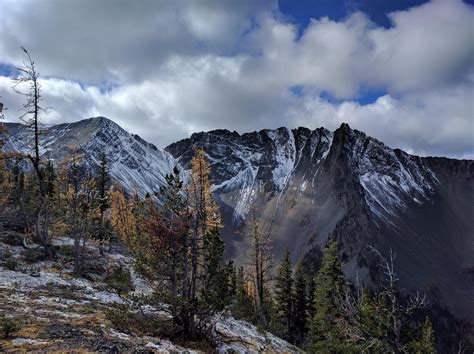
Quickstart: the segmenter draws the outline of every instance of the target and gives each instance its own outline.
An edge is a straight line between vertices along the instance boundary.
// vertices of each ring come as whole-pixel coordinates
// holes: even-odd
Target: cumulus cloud
[[[224,128],[242,132],[265,128],[306,126],[313,129],[322,125],[334,130],[343,121],[393,146],[424,155],[431,154],[473,158],[473,96],[474,78],[473,7],[458,0],[436,0],[421,6],[390,14],[392,28],[379,27],[360,11],[339,22],[327,18],[313,19],[301,34],[295,25],[281,17],[275,2],[233,1],[159,1],[119,2],[110,0],[73,2],[46,0],[34,7],[31,0],[0,0],[8,19],[0,25],[0,63],[13,65],[22,61],[18,45],[24,45],[31,50],[42,73],[45,104],[56,108],[45,117],[46,122],[72,121],[95,115],[104,115],[162,147],[195,131]],[[11,91],[9,78],[0,77],[0,96],[10,108],[6,118],[13,120],[21,101]],[[369,90],[386,92],[373,103],[362,105],[356,100]],[[328,102],[326,93],[335,98]]]
[[[255,47],[262,48],[261,54],[249,61],[247,69],[249,77],[261,82],[263,76],[264,84],[285,86],[292,85],[303,85],[313,87],[321,91],[327,91],[338,98],[355,98],[361,89],[368,88],[384,89],[396,94],[404,94],[436,88],[468,80],[469,74],[473,72],[474,52],[474,28],[472,24],[474,19],[474,11],[472,7],[459,1],[438,0],[418,7],[390,14],[394,26],[388,29],[376,26],[364,13],[357,12],[340,22],[332,21],[326,17],[311,21],[299,39],[296,26],[290,23],[282,23],[273,18],[265,18],[263,29],[254,35]]]

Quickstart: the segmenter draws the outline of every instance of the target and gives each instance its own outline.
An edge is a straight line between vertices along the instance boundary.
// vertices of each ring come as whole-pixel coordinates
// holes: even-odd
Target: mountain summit
[[[102,152],[106,154],[109,164],[111,177],[122,185],[126,191],[131,192],[137,190],[141,196],[158,191],[160,186],[165,183],[165,175],[171,172],[176,163],[173,157],[168,153],[145,141],[137,135],[129,133],[111,120],[104,117],[95,117],[76,122],[56,125],[44,129],[42,140],[42,152],[44,156],[59,162],[66,157],[72,145],[76,145],[80,152],[84,154],[86,161],[90,167],[98,166]],[[26,152],[30,151],[31,134],[24,125],[16,123],[5,123],[8,131],[8,137],[3,150]]]

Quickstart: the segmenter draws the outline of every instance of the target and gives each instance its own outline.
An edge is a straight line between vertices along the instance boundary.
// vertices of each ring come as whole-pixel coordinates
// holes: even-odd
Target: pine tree
[[[410,342],[407,347],[410,352],[424,354],[431,354],[436,352],[434,348],[434,334],[431,322],[427,317],[420,327],[420,333],[418,337]]]
[[[237,287],[237,275],[234,263],[232,259],[230,259],[227,264],[228,281],[229,293],[229,303],[230,303],[235,300],[236,293]]]
[[[206,308],[219,311],[224,309],[228,305],[229,299],[229,274],[228,269],[223,263],[224,243],[219,235],[219,229],[216,227],[206,233],[205,244],[205,263],[207,266],[207,277],[202,291],[204,304]]]
[[[197,315],[206,316],[227,306],[230,292],[229,281],[231,273],[223,261],[224,244],[219,236],[220,218],[219,210],[213,199],[209,177],[210,169],[204,154],[202,150],[193,160],[193,167],[190,179],[190,186],[184,189],[179,170],[175,168],[172,173],[166,176],[166,183],[157,194],[164,205],[159,209],[154,196],[147,195],[142,202],[136,192],[128,199],[120,189],[115,187],[111,194],[111,209],[112,223],[136,259],[139,271],[155,284],[155,297],[157,304],[168,303],[175,329],[180,332],[187,338],[195,338],[196,334]]]
[[[394,255],[391,251],[389,260],[382,256],[380,252],[374,249],[380,258],[385,278],[380,290],[372,295],[367,288],[360,288],[358,284],[353,288],[345,287],[343,296],[337,296],[338,321],[340,332],[345,337],[340,340],[344,346],[340,350],[356,350],[360,352],[418,352],[431,352],[433,345],[433,334],[429,320],[422,325],[413,320],[413,311],[424,305],[424,296],[410,297],[407,301],[403,301],[396,286],[398,278],[394,270]]]
[[[303,265],[300,263],[297,267],[294,276],[294,300],[293,321],[295,332],[295,344],[300,345],[303,343],[304,339],[307,329],[306,323],[306,319],[308,315],[308,301],[306,285],[306,277]]]
[[[255,312],[253,310],[253,301],[249,293],[248,286],[248,282],[246,278],[243,266],[238,269],[236,276],[236,289],[235,300],[234,304],[232,308],[232,313],[234,317],[252,322],[254,323],[256,318]]]
[[[275,308],[277,317],[279,321],[279,326],[281,329],[280,333],[283,338],[292,341],[292,319],[293,297],[293,278],[291,260],[289,251],[287,247],[284,252],[278,271],[274,288],[275,296]]]
[[[324,251],[324,256],[322,265],[315,278],[315,285],[314,302],[315,312],[313,316],[310,330],[312,343],[310,349],[311,352],[338,352],[348,350],[346,343],[346,339],[343,334],[339,322],[341,317],[339,311],[337,301],[338,297],[343,295],[345,282],[337,250],[337,245],[335,241],[330,241]]]
[[[425,297],[418,294],[414,297],[409,297],[405,302],[401,297],[399,289],[397,287],[398,277],[394,269],[395,254],[390,250],[389,258],[385,258],[377,249],[372,250],[379,256],[383,273],[385,277],[381,290],[371,298],[364,299],[364,303],[366,308],[361,317],[362,327],[362,337],[366,337],[366,341],[371,341],[375,340],[378,346],[383,350],[387,350],[395,352],[416,351],[420,350],[429,352],[429,348],[433,345],[433,335],[430,322],[429,321],[420,326],[413,320],[413,314],[415,310],[424,306],[425,302]],[[412,334],[416,332],[417,327],[421,328],[419,336]]]

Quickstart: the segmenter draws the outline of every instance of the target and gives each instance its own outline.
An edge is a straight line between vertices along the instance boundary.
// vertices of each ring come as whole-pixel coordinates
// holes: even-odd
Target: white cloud
[[[254,35],[255,46],[262,49],[262,53],[249,62],[247,68],[249,78],[254,78],[255,82],[281,86],[300,85],[310,86],[320,91],[327,91],[338,98],[354,98],[365,88],[385,89],[397,95],[428,90],[441,87],[468,80],[469,73],[473,73],[474,53],[474,25],[474,8],[459,1],[438,0],[415,8],[392,14],[393,27],[386,29],[375,25],[364,14],[357,12],[341,22],[332,21],[325,17],[311,22],[299,39],[295,25],[280,22],[273,18],[264,18],[262,29]]]
[[[0,0],[1,7],[6,9],[6,21],[0,25],[0,63],[14,64],[20,61],[18,46],[23,44],[31,50],[42,73],[45,104],[56,108],[45,117],[47,122],[71,121],[102,114],[162,147],[195,131],[224,128],[242,132],[265,128],[307,126],[312,129],[323,125],[333,130],[343,121],[380,139],[393,147],[400,147],[415,153],[473,157],[473,81],[473,7],[458,1],[440,0],[390,15],[394,26],[388,29],[377,26],[359,11],[339,23],[325,18],[312,20],[300,37],[295,25],[285,21],[278,15],[274,2],[232,1],[173,2],[141,1],[138,7],[127,1],[119,4],[110,0],[83,2],[43,1],[41,6],[31,7],[32,0]],[[0,94],[8,107],[7,118],[13,120],[21,103],[11,91],[9,79],[0,76]],[[370,105],[353,102],[367,90],[384,90],[388,93]],[[319,97],[323,91],[347,101],[332,103]],[[292,86],[302,87],[301,94],[293,95]],[[100,89],[106,82],[115,84],[105,91]]]

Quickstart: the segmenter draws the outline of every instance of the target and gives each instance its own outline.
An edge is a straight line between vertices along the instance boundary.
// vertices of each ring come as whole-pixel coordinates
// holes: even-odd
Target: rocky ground
[[[259,333],[255,327],[243,321],[236,320],[224,314],[217,315],[209,324],[208,338],[204,341],[194,342],[184,340],[172,341],[164,336],[151,336],[141,333],[117,330],[106,317],[107,312],[114,311],[117,305],[129,301],[117,295],[104,280],[104,276],[111,267],[121,264],[131,270],[135,290],[134,295],[147,294],[152,290],[133,270],[133,261],[119,248],[110,250],[104,254],[100,254],[98,245],[91,244],[86,247],[86,259],[87,279],[73,276],[71,258],[67,256],[72,249],[72,239],[65,238],[54,240],[61,256],[55,262],[41,260],[41,250],[37,245],[23,241],[23,235],[11,232],[2,232],[0,236],[0,315],[6,315],[20,325],[16,334],[8,339],[0,339],[0,351],[103,351],[107,352],[128,351],[193,353],[212,352],[234,352],[241,353],[264,352],[298,352],[297,348],[282,340],[268,333]],[[154,318],[167,315],[151,307],[140,310],[152,314]]]

